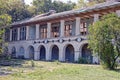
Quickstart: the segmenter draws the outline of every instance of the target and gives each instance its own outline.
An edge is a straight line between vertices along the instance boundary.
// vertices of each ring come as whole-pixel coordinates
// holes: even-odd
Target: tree
[[[86,0],[90,2],[101,3],[107,1],[105,0]]]
[[[24,4],[21,0],[8,0],[9,4],[9,8],[11,9],[7,10],[7,12],[12,18],[12,22],[20,21],[21,20],[32,17],[32,13],[29,11],[27,7],[28,7],[28,6]]]
[[[33,4],[32,2],[33,6],[37,7],[36,8],[36,12],[37,14],[44,13],[48,12],[50,8],[51,10],[52,6],[52,0],[33,0]]]
[[[98,53],[99,57],[100,57],[101,63],[102,64],[104,68],[111,69],[116,69],[114,68],[118,65],[116,65],[116,61],[118,58],[119,56],[120,58],[120,16],[119,18],[116,14],[112,13],[114,14],[110,14],[103,16],[101,20],[96,22],[95,24],[94,22],[94,25],[89,26],[89,46],[93,51],[94,53]]]
[[[52,4],[52,9],[56,11],[57,12],[61,12],[65,11],[72,10],[76,4],[71,2],[71,1],[66,2],[68,3],[64,3],[60,1],[54,1]]]
[[[73,7],[76,9],[78,9],[83,8],[88,6],[88,3],[84,0],[78,0],[77,4]]]
[[[35,8],[36,8],[36,12],[34,13],[39,14],[49,12],[49,10],[55,10],[57,12],[61,12],[65,11],[72,10],[75,5],[75,3],[73,3],[70,1],[66,2],[68,3],[64,3],[61,1],[53,1],[52,3],[52,0],[33,0],[33,3],[32,3]]]
[[[86,7],[92,6],[96,4],[105,2],[107,0],[78,0],[77,4],[75,4],[77,5],[73,7],[76,9],[78,9]]]
[[[11,21],[11,17],[7,14],[7,11],[10,9],[9,6],[8,2],[5,0],[0,0],[0,52],[1,54],[3,50],[3,46],[4,38],[3,40],[4,28],[6,26],[8,26]],[[4,5],[3,6],[3,4],[4,4]]]

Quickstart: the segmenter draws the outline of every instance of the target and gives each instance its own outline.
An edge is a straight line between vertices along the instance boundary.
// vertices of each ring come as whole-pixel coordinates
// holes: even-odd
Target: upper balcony
[[[10,28],[10,30],[6,30],[6,32],[5,36],[6,41],[15,41],[32,40],[43,40],[50,39],[67,38],[82,36],[85,36],[90,33],[89,32],[88,29],[89,25],[93,25],[92,24],[100,19],[100,17],[106,14],[116,12],[119,16],[120,14],[120,2],[112,2],[114,3],[106,2],[108,3],[104,3],[100,4],[90,7],[77,10],[65,11],[66,12],[56,13],[49,15],[48,14],[36,16],[30,19],[19,22],[13,23]]]

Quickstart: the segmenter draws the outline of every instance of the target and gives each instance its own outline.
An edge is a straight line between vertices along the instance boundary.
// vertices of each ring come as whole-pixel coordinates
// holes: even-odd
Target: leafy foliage
[[[86,7],[92,6],[99,3],[105,2],[107,0],[78,0],[77,4],[75,4],[77,5],[73,7],[76,9],[78,9]]]
[[[10,8],[7,1],[5,0],[0,0],[0,53],[4,52],[3,51],[2,46],[3,48],[4,39],[3,41],[4,28],[4,27],[8,26],[11,21],[11,17],[7,14],[7,12]]]
[[[9,24],[11,21],[11,17],[7,14],[3,14],[1,15],[0,16],[0,26],[5,26],[9,25]]]
[[[21,0],[8,0],[10,9],[6,12],[12,17],[12,22],[19,21],[24,19],[29,18],[32,16],[32,13],[28,10],[26,5],[24,4],[23,3]]]
[[[92,50],[93,48],[94,53],[98,53],[101,61],[101,64],[103,64],[105,68],[114,69],[117,65],[116,66],[116,61],[118,58],[119,56],[120,58],[120,19],[117,15],[113,13],[114,14],[110,14],[103,16],[101,20],[99,21],[98,21],[89,27],[89,45]]]
[[[34,13],[39,14],[49,12],[49,10],[55,10],[56,12],[60,12],[69,10],[73,9],[73,8],[75,5],[75,3],[73,3],[70,1],[69,1],[66,3],[64,3],[60,1],[53,1],[52,3],[52,0],[33,0],[33,3],[32,3],[35,8],[36,6],[36,12]]]

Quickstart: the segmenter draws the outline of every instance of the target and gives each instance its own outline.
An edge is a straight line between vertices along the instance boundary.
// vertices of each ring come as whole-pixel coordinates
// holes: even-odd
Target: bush
[[[90,62],[88,59],[84,58],[79,58],[78,61],[78,63],[83,64],[89,64]]]
[[[33,60],[31,60],[31,66],[34,67],[35,67],[35,64]]]
[[[58,65],[62,65],[60,64],[62,63],[57,60],[53,61]]]

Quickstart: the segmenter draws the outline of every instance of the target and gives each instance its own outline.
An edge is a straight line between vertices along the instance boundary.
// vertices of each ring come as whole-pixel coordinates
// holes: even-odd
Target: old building
[[[76,10],[67,11],[59,13],[55,13],[55,11],[54,10],[50,10],[50,12],[40,15],[34,17],[29,19],[18,22],[13,23],[10,28],[11,29],[6,30],[5,39],[9,43],[8,48],[9,53],[11,53],[13,57],[29,59],[40,60],[57,60],[62,61],[73,62],[78,61],[79,58],[84,58],[88,60],[92,63],[99,63],[97,55],[93,55],[91,51],[89,50],[87,46],[89,45],[88,43],[87,36],[89,32],[88,33],[88,28],[90,24],[95,24],[93,23],[97,21],[104,15],[110,13],[116,13],[119,17],[120,15],[120,2],[118,1],[112,0],[102,3],[101,3],[91,7],[85,8],[80,9]]]

